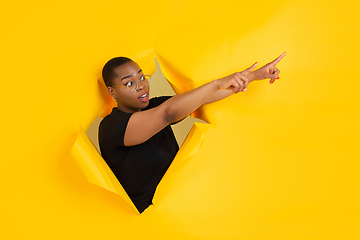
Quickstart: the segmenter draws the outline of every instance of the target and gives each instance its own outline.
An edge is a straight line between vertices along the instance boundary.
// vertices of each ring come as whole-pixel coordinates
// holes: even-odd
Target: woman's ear
[[[109,86],[110,87],[107,87],[109,93],[115,100],[116,98],[115,92],[114,88],[113,88]]]

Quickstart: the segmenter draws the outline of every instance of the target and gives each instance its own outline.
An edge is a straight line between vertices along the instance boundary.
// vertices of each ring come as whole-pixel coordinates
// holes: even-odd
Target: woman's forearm
[[[204,104],[206,100],[220,88],[219,84],[217,84],[217,80],[213,81],[205,84],[197,88],[192,90],[175,96],[170,99],[161,105],[165,108],[166,120],[170,123],[175,122],[180,120],[187,116],[193,112],[197,109],[203,104]]]
[[[236,93],[243,90],[248,85],[249,79],[245,75],[252,71],[256,64],[247,69],[242,72],[243,73],[238,72],[205,84],[195,89],[175,96],[170,99],[163,104],[164,109],[165,119],[167,122],[172,123],[178,121],[182,119],[196,110],[202,105],[209,102],[208,100],[214,101],[222,99],[229,96],[233,93]],[[215,95],[220,95],[219,99],[215,99],[211,100],[211,96],[215,93]],[[217,91],[221,89],[221,92]]]
[[[216,92],[203,103],[206,104],[207,104],[221,100],[230,96],[234,93],[232,90],[233,89],[222,89]],[[251,83],[252,81],[256,80],[255,77],[254,72],[250,72],[255,68],[257,64],[256,62],[254,65],[253,65],[249,68],[241,72],[242,74],[246,76],[247,79],[245,88],[241,91],[244,91],[245,93],[247,85]]]
[[[210,96],[202,105],[207,104],[221,100],[230,96],[233,94],[233,91],[228,89],[221,89],[219,90]]]

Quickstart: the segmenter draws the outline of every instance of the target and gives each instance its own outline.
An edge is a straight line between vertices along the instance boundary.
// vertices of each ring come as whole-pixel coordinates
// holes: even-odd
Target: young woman
[[[110,94],[117,102],[117,107],[113,109],[111,113],[102,120],[99,127],[99,145],[103,157],[116,176],[139,211],[141,213],[150,205],[157,186],[174,158],[179,148],[170,125],[180,121],[203,105],[225,98],[234,93],[245,91],[249,83],[255,80],[269,79],[272,84],[278,77],[279,71],[275,65],[284,57],[284,53],[273,61],[254,71],[257,63],[242,72],[237,72],[226,77],[214,80],[195,89],[172,97],[160,97],[149,99],[149,92],[150,76],[144,74],[139,66],[129,58],[119,57],[109,60],[105,65],[102,73],[104,81]]]

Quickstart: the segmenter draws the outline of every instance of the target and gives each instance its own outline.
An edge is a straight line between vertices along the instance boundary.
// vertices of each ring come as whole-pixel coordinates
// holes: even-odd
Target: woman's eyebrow
[[[125,75],[122,79],[121,77],[121,81],[126,78],[130,78],[134,76],[131,74],[126,76]],[[142,69],[141,69],[137,72],[140,73],[142,72]]]

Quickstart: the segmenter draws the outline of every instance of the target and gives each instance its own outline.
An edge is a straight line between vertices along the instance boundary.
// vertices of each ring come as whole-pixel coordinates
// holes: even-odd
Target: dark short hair
[[[125,57],[115,57],[108,61],[104,66],[102,72],[102,76],[106,86],[108,87],[112,85],[113,83],[113,79],[117,77],[116,73],[114,71],[117,67],[129,62],[133,62],[134,61],[129,58]]]

